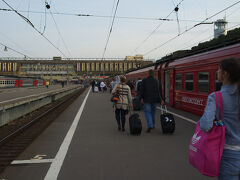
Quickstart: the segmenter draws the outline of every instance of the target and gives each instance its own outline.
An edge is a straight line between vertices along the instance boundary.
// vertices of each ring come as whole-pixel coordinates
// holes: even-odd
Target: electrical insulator
[[[47,2],[46,4],[46,8],[49,9],[50,9],[50,6]]]
[[[174,11],[175,9],[175,12],[178,12],[179,8],[177,7],[179,6],[175,7]]]

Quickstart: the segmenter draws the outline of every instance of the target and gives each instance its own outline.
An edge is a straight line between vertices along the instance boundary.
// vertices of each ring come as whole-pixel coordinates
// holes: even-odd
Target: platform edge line
[[[78,111],[77,115],[76,115],[72,124],[60,147],[58,152],[53,161],[44,179],[45,180],[53,180],[57,179],[58,175],[60,171],[64,160],[71,142],[76,129],[81,116],[91,89],[89,87],[89,90],[81,106]]]

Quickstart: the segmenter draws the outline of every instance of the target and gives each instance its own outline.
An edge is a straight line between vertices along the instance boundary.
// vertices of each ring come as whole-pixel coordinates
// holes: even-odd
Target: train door
[[[19,80],[15,80],[15,87],[18,87],[19,85]]]
[[[23,80],[19,80],[19,87],[22,87],[23,85]]]
[[[169,103],[172,107],[174,104],[174,78],[175,80],[174,75],[174,69],[170,69],[170,76],[169,74],[170,78],[169,81],[170,87],[169,92],[170,96],[169,99]]]
[[[165,77],[164,81],[165,85],[164,86],[164,92],[165,102],[169,104],[170,102],[170,70],[166,70],[164,73],[164,79]]]

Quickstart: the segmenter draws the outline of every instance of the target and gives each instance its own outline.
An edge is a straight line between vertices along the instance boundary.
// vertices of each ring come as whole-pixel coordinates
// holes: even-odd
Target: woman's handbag
[[[189,161],[191,165],[197,169],[204,175],[210,176],[213,177],[217,177],[219,172],[219,168],[224,147],[225,141],[225,128],[224,123],[220,120],[216,120],[218,121],[214,121],[212,129],[208,132],[204,132],[200,129],[198,121],[197,126],[195,132],[190,142],[189,149]],[[215,92],[216,100],[216,109],[218,109],[218,102],[220,102],[220,117],[222,120],[223,107],[222,96],[221,92],[217,91],[219,92]]]
[[[117,103],[119,101],[119,97],[118,90],[117,92],[113,94],[110,100],[111,100],[111,102]]]
[[[114,92],[110,100],[110,101],[116,103],[119,101],[119,90],[120,86],[118,85],[117,84],[117,89],[115,93]]]

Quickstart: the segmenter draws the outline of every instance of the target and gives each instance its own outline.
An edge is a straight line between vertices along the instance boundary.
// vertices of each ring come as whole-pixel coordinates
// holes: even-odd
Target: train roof
[[[194,52],[190,52],[190,50],[187,54],[183,55],[180,55],[170,56],[167,58],[163,58],[159,60],[156,61],[156,64],[161,64],[166,62],[170,62],[169,63],[173,61],[178,59],[182,59],[188,57],[190,57],[198,55],[207,53],[211,52],[215,52],[223,49],[231,47],[237,45],[238,47],[240,43],[240,39],[236,39],[238,40],[235,40],[231,42],[226,43],[217,45],[215,46],[204,49]]]
[[[152,63],[147,65],[146,65],[139,68],[133,68],[126,71],[126,74],[128,74],[132,72],[141,71],[141,70],[146,68],[155,66],[156,63]]]
[[[173,53],[162,58],[156,61],[156,64],[160,64],[178,59],[200,54],[206,52],[219,49],[225,47],[240,43],[240,28],[236,28],[236,29],[229,31],[227,35],[226,36],[222,35],[217,38],[201,43],[198,44],[198,46],[195,46],[188,50],[182,50],[174,52]]]

